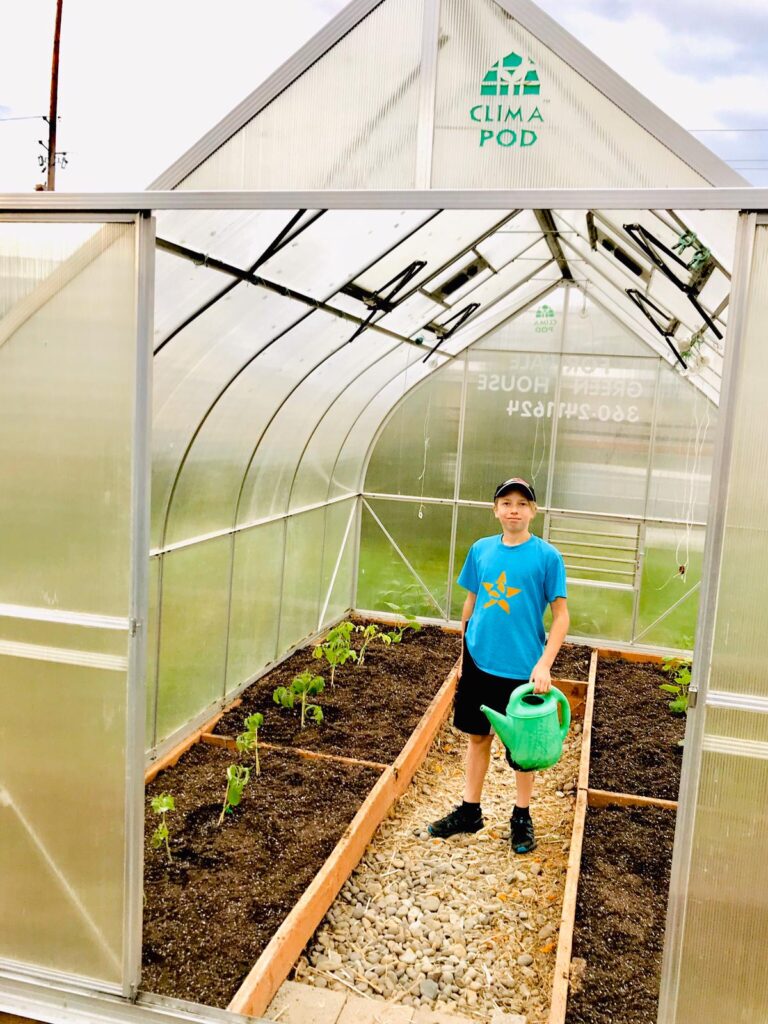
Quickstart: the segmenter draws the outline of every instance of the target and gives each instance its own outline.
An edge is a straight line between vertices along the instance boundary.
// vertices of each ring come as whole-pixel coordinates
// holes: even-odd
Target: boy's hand
[[[552,684],[551,676],[549,667],[539,661],[535,666],[531,674],[530,680],[534,685],[534,693],[541,694],[548,692],[551,688]]]

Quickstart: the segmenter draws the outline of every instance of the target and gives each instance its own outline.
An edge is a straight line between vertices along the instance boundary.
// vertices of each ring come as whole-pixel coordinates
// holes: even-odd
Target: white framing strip
[[[92,628],[111,630],[128,631],[130,624],[128,617],[108,616],[39,607],[9,604],[0,604],[0,618],[11,618],[32,621],[66,624]]]
[[[86,651],[0,640],[0,656],[5,656],[64,664],[77,665],[82,667],[124,672],[128,669],[128,656],[110,655]]]
[[[730,737],[715,735],[705,735],[702,740],[701,750],[707,752],[746,757],[750,759],[768,759],[768,743],[760,741],[751,741]]]
[[[729,710],[739,710],[753,713],[768,714],[768,697],[763,697],[726,691],[709,691],[706,698],[705,702],[708,707],[714,707]]]
[[[8,216],[25,212],[73,212],[98,213],[196,209],[205,210],[248,210],[271,209],[290,211],[298,209],[409,210],[435,211],[441,209],[474,210],[655,210],[661,209],[768,212],[768,189],[754,187],[639,189],[533,189],[345,190],[260,191],[254,190],[191,190],[112,193],[71,193],[49,192],[0,194],[0,206]]]
[[[431,186],[436,93],[440,13],[440,0],[423,0],[424,4],[422,32],[422,50],[420,68],[420,88],[417,137],[415,182],[418,188],[427,189]]]

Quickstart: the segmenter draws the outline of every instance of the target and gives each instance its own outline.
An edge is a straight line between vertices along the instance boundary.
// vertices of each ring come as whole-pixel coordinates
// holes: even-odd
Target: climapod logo
[[[541,86],[538,73],[531,58],[526,59],[513,51],[490,67],[482,81],[480,92],[485,101],[472,107],[469,115],[473,122],[485,126],[480,129],[479,144],[481,148],[494,145],[504,148],[516,147],[523,148],[533,146],[539,137],[530,124],[543,123],[544,119],[535,100],[529,98],[540,96]],[[504,101],[494,103],[491,98]]]

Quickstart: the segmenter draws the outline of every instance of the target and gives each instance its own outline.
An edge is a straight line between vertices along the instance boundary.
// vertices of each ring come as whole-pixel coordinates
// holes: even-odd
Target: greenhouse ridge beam
[[[724,210],[768,212],[768,188],[703,188],[627,189],[421,190],[353,190],[259,191],[249,190],[128,192],[124,193],[20,193],[0,195],[0,219],[12,219],[18,213],[88,212],[95,213],[190,209],[211,210],[248,210],[267,209],[294,210],[300,207],[318,209],[403,209],[432,210],[436,208],[466,210],[607,209],[628,210]]]

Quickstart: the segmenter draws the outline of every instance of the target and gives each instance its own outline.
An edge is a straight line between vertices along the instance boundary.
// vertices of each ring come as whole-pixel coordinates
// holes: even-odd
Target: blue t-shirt
[[[466,644],[475,663],[485,672],[512,679],[528,679],[545,646],[545,633],[542,619],[547,605],[556,599],[566,597],[566,575],[562,556],[553,546],[534,535],[520,545],[504,545],[501,534],[477,540],[472,546],[458,579],[459,585],[477,595],[475,608],[466,628]]]

